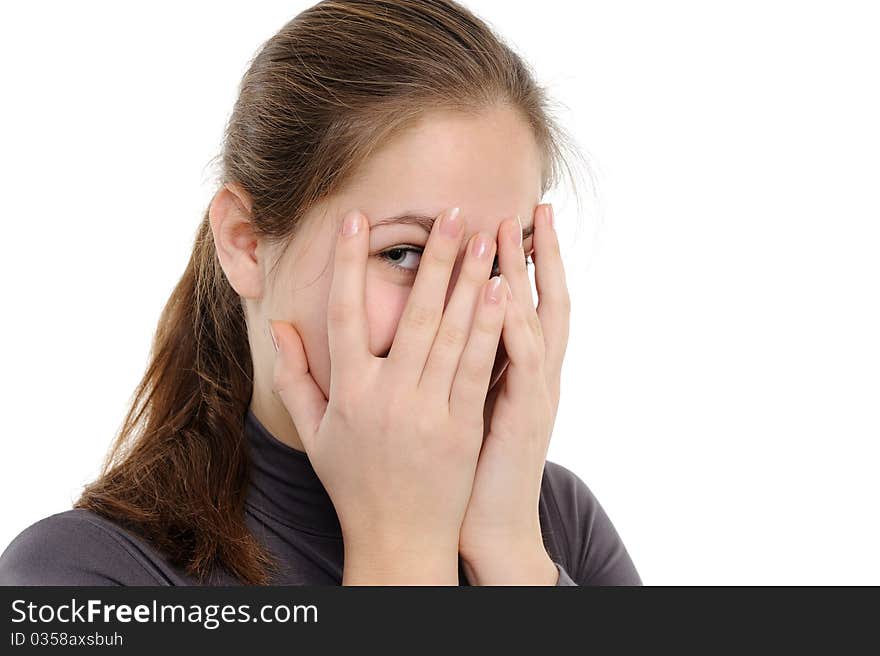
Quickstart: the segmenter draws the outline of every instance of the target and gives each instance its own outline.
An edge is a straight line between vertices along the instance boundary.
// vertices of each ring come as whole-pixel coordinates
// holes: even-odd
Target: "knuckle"
[[[467,333],[457,326],[453,325],[442,326],[437,336],[437,344],[443,351],[452,351],[464,344],[467,338]]]
[[[545,294],[544,297],[545,302],[553,307],[555,312],[557,310],[564,315],[569,315],[571,311],[571,300],[568,291],[564,289]]]
[[[460,428],[454,431],[441,436],[439,447],[443,458],[452,458],[458,460],[470,454],[472,442],[466,439],[462,439],[464,432]]]
[[[543,332],[541,323],[539,318],[535,312],[531,312],[528,316],[528,321],[529,327],[532,332],[536,337],[543,338]]]
[[[464,435],[471,434],[483,434],[484,423],[483,404],[474,407],[474,412],[462,412],[456,419],[456,432]]]
[[[487,381],[488,374],[479,364],[467,361],[462,363],[458,375],[467,386],[476,387]]]
[[[566,314],[570,314],[571,310],[571,300],[569,295],[566,291],[561,294],[559,300],[559,305],[562,311]]]
[[[413,303],[408,305],[404,317],[406,322],[417,328],[422,328],[433,325],[438,318],[438,313],[434,308],[418,303]]]
[[[472,331],[478,336],[495,339],[500,331],[500,326],[503,321],[503,316],[497,317],[493,317],[490,312],[479,312],[474,320]]]
[[[541,330],[541,323],[536,311],[535,310],[523,312],[520,309],[517,313],[516,322],[530,334],[535,337],[540,337],[542,333]]]
[[[531,371],[537,371],[539,367],[541,367],[543,363],[543,356],[541,352],[541,348],[537,346],[525,350],[523,358],[524,357],[526,367]]]
[[[328,303],[327,316],[328,323],[337,324],[341,324],[354,315],[355,310],[354,306],[350,303],[338,301]]]

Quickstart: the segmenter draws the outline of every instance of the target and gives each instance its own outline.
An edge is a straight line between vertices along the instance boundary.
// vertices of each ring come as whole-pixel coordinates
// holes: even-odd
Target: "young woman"
[[[615,528],[587,486],[572,472],[545,459],[559,399],[560,370],[568,338],[569,301],[550,204],[540,202],[564,166],[562,133],[549,116],[547,100],[522,60],[468,10],[449,0],[323,1],[297,16],[263,45],[244,77],[222,146],[222,182],[202,220],[188,267],[163,311],[147,370],[102,472],[69,510],[42,519],[19,533],[0,558],[0,582],[7,584],[430,584],[639,585],[639,576]],[[527,272],[532,257],[539,301],[535,308]]]

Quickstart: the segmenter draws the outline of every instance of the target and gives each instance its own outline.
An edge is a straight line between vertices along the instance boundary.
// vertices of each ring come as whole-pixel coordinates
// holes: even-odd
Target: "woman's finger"
[[[540,321],[544,339],[548,375],[558,378],[566,349],[569,335],[570,301],[557,234],[553,226],[553,207],[548,203],[540,206],[535,218],[536,222],[533,238],[536,286],[538,293],[537,315]]]
[[[294,326],[289,322],[269,319],[269,328],[276,350],[273,374],[273,391],[278,395],[291,417],[301,440],[307,452],[311,452],[314,444],[314,437],[326,411],[327,401],[322,391],[310,374],[308,363],[300,337]]]
[[[535,308],[531,288],[531,281],[528,275],[522,243],[523,225],[518,216],[513,219],[507,219],[501,222],[499,227],[498,244],[499,269],[504,273],[509,283],[513,296],[514,301],[523,304],[528,304],[528,307]]]
[[[533,398],[537,385],[546,385],[546,380],[543,374],[545,370],[544,347],[543,342],[535,338],[529,313],[534,316],[534,309],[523,310],[523,306],[514,299],[509,302],[505,315],[502,336],[504,347],[508,355],[509,361],[505,375],[505,386],[515,398],[528,399]]]
[[[400,320],[386,361],[396,372],[395,379],[404,386],[416,386],[421,378],[430,351],[434,343],[444,310],[450,276],[459,252],[464,224],[457,207],[446,210],[435,220],[424,251],[421,256],[418,271]]]
[[[478,232],[472,236],[467,245],[462,267],[450,300],[445,309],[438,332],[419,384],[421,388],[448,401],[457,368],[468,339],[474,315],[479,306],[479,296],[483,286],[490,277],[496,247],[495,240],[487,233]]]
[[[486,355],[496,353],[505,318],[506,308],[510,302],[508,295],[508,288],[503,275],[493,277],[481,286],[478,305],[466,345],[457,369],[450,393],[449,403],[450,415],[458,417],[471,417],[481,421],[494,361]]]
[[[364,369],[368,360],[374,357],[369,350],[369,335],[365,304],[365,288],[366,270],[369,248],[369,221],[359,210],[351,210],[345,214],[337,237],[332,278],[327,307],[327,332],[331,367],[330,386],[330,397],[334,397],[334,392],[345,379],[355,379]]]
[[[532,284],[528,274],[524,253],[522,249],[522,238],[523,228],[520,220],[517,216],[514,220],[504,220],[500,226],[499,249],[499,265],[510,285],[513,297],[513,302],[519,306],[528,328],[534,340],[541,343],[541,351],[543,351],[543,340],[541,324],[536,313],[532,292]]]

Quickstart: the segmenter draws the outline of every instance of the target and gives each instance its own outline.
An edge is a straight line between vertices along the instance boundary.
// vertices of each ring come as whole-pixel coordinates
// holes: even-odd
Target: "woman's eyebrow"
[[[407,212],[390,217],[381,218],[374,221],[371,228],[381,225],[394,224],[400,224],[415,225],[422,228],[426,233],[430,234],[435,218],[434,216],[423,215],[411,212]],[[534,223],[523,227],[523,241],[532,236],[534,231]]]

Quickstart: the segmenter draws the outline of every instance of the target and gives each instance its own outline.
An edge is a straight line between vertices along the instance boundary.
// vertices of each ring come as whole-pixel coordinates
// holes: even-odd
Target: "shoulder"
[[[542,503],[549,522],[546,530],[553,533],[565,560],[564,567],[575,582],[580,585],[641,585],[642,581],[619,534],[594,493],[578,475],[560,464],[547,460],[545,464],[542,485]]]
[[[0,585],[158,585],[163,583],[146,565],[131,536],[108,520],[86,509],[75,508],[45,517],[27,527],[12,540],[0,557]]]

